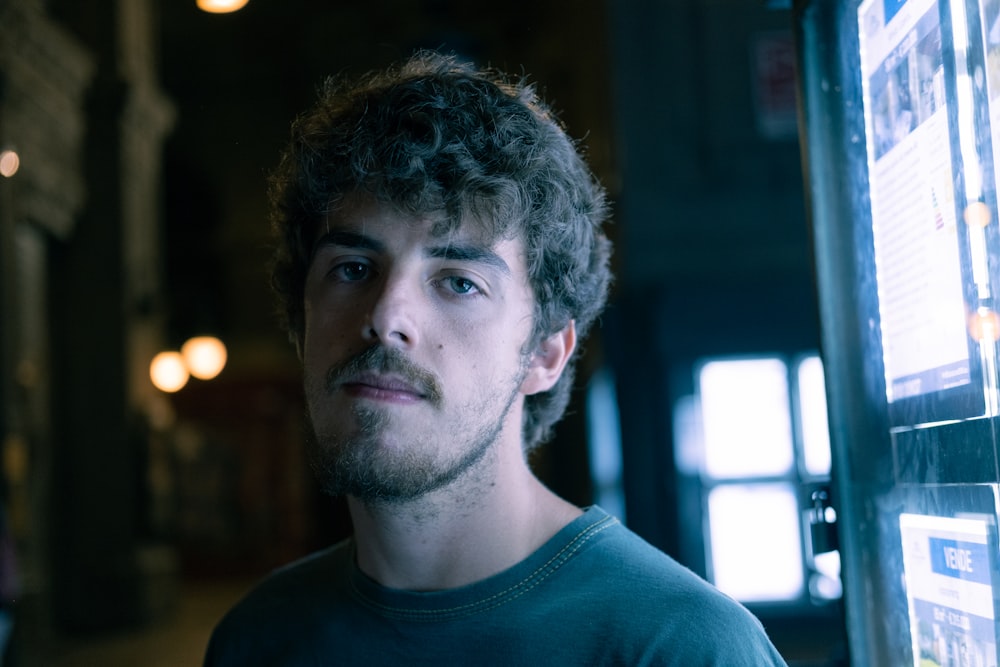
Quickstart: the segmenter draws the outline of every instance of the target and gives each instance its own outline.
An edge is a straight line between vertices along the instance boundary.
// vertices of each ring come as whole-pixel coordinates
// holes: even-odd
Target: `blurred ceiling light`
[[[163,392],[173,393],[184,387],[189,378],[189,372],[180,353],[172,351],[164,351],[155,356],[150,365],[150,377],[154,385]]]
[[[15,150],[3,150],[0,154],[0,176],[7,177],[11,177],[18,171],[20,162],[19,156]]]
[[[181,355],[190,374],[199,379],[208,380],[217,376],[225,366],[227,359],[227,351],[225,346],[219,339],[212,336],[200,336],[192,338],[185,342],[181,348]]]
[[[197,0],[197,4],[198,8],[206,12],[213,13],[228,13],[237,11],[241,9],[247,4],[248,0]]]

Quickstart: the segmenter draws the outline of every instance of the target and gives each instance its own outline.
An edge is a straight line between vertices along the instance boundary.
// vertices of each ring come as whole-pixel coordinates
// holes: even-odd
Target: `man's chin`
[[[421,479],[410,472],[388,472],[384,469],[361,466],[350,467],[341,461],[336,464],[324,466],[316,469],[321,490],[332,497],[348,496],[364,504],[375,505],[387,505],[403,503],[421,497],[438,486],[434,478]]]

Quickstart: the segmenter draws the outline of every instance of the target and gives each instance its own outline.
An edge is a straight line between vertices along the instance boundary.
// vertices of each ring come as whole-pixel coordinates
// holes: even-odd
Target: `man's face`
[[[499,441],[520,448],[522,393],[528,360],[522,352],[532,326],[533,296],[527,280],[522,241],[482,242],[473,223],[446,234],[436,234],[431,220],[415,219],[380,205],[356,202],[332,216],[318,239],[305,285],[304,380],[307,402],[316,438],[316,464],[329,493],[349,494],[365,501],[393,501],[414,498],[483,469],[482,463]]]

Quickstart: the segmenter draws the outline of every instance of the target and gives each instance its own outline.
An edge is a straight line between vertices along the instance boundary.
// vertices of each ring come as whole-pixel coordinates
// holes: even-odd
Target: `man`
[[[272,574],[229,613],[212,634],[205,665],[571,664],[782,665],[781,659],[752,615],[595,507],[583,511],[553,494],[531,473],[525,454],[544,441],[566,407],[577,346],[605,304],[610,246],[600,229],[607,212],[604,194],[556,119],[528,86],[436,53],[422,52],[396,68],[352,84],[330,80],[315,107],[295,122],[291,143],[272,182],[276,224],[281,240],[273,281],[284,302],[290,333],[303,361],[305,393],[314,433],[313,459],[325,491],[347,497],[354,537]]]

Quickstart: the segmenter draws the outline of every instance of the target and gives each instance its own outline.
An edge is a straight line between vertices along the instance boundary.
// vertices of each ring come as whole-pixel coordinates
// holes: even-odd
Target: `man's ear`
[[[521,386],[521,393],[528,395],[540,393],[551,389],[557,382],[566,364],[571,357],[575,348],[576,342],[575,322],[571,319],[564,328],[542,340],[530,359],[526,375]]]

